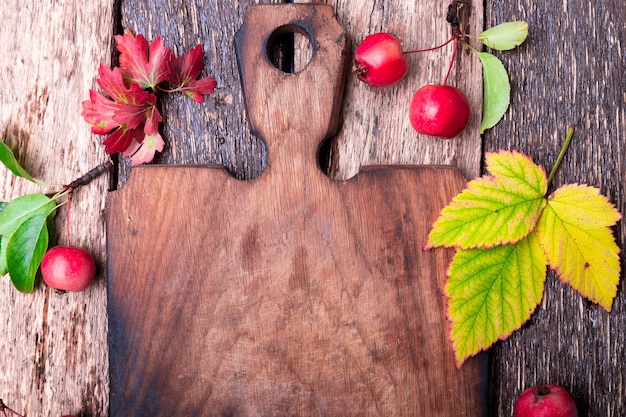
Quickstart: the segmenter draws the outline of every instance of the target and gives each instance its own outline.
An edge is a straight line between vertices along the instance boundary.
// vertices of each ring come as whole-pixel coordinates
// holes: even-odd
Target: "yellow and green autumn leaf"
[[[465,359],[487,348],[497,341],[509,335],[527,320],[541,300],[546,276],[546,258],[535,232],[513,244],[497,246],[489,249],[480,248],[476,249],[458,250],[448,270],[449,278],[445,290],[449,298],[448,309],[448,317],[451,322],[451,337],[457,363],[461,364]]]
[[[455,247],[457,252],[448,270],[446,293],[448,300],[448,317],[451,323],[450,335],[458,365],[477,353],[488,348],[498,340],[506,338],[528,320],[542,298],[547,266],[555,270],[560,279],[569,284],[582,295],[610,311],[615,297],[620,276],[619,250],[611,229],[622,216],[598,189],[584,185],[565,185],[546,198],[549,182],[543,169],[532,162],[528,156],[515,152],[501,152],[486,154],[486,168],[489,174],[473,181],[445,207],[433,225],[425,249],[440,246]]]
[[[469,182],[467,188],[457,195],[448,206],[443,209],[440,216],[434,224],[426,245],[426,249],[439,246],[464,248],[489,247],[518,241],[526,236],[534,229],[538,218],[546,202],[544,196],[547,191],[546,173],[542,168],[534,164],[530,158],[520,153],[503,151],[498,153],[487,153],[486,158],[486,168],[492,175],[484,176]]]
[[[609,201],[595,188],[582,185],[566,185],[555,191],[548,200],[548,204],[539,220],[537,230],[543,247],[547,255],[550,266],[555,269],[561,280],[569,284],[581,294],[610,311],[615,297],[620,276],[619,250],[610,227],[621,219],[621,215]]]

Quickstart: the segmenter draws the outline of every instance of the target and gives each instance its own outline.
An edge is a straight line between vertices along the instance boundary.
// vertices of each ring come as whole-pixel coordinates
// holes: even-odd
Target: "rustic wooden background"
[[[515,0],[508,2],[467,0],[469,15],[467,30],[473,34],[503,21],[527,20],[531,33],[527,42],[516,51],[497,53],[509,70],[512,84],[512,106],[503,121],[481,138],[477,133],[479,117],[476,111],[463,137],[449,142],[414,136],[405,114],[412,92],[425,83],[442,81],[451,50],[410,57],[413,69],[407,79],[391,89],[371,91],[351,77],[346,88],[341,129],[332,150],[331,174],[339,179],[355,175],[361,165],[394,164],[441,164],[458,166],[468,179],[480,174],[482,151],[518,149],[549,169],[556,158],[568,124],[576,124],[577,134],[553,186],[576,181],[600,187],[624,213],[624,81],[625,10],[617,0],[598,2],[543,0]],[[22,162],[35,176],[51,183],[67,183],[106,159],[102,146],[79,115],[80,105],[94,86],[99,62],[114,63],[113,35],[128,27],[152,39],[161,34],[178,53],[202,41],[206,55],[207,72],[218,80],[218,89],[202,106],[181,97],[166,98],[163,107],[166,149],[156,162],[170,164],[221,163],[240,179],[260,175],[267,161],[266,148],[247,129],[232,42],[233,35],[240,25],[246,5],[257,1],[94,0],[87,2],[24,0],[4,0],[0,13],[3,23],[0,27],[0,132]],[[0,394],[5,403],[29,416],[77,413],[81,416],[107,416],[108,404],[108,365],[105,279],[102,268],[95,284],[82,294],[60,294],[41,285],[32,295],[17,293],[7,277],[0,281]],[[586,301],[550,274],[543,303],[523,329],[489,351],[490,371],[489,413],[494,416],[511,416],[513,402],[523,388],[542,382],[561,383],[575,395],[581,416],[621,416],[626,406],[624,351],[626,324],[623,280],[611,314]],[[448,0],[411,1],[341,0],[326,2],[334,5],[339,20],[357,44],[367,34],[382,30],[396,33],[407,48],[422,48],[441,43],[450,35],[445,19]],[[85,245],[95,253],[99,265],[104,265],[105,246],[102,210],[109,183],[120,187],[131,172],[125,160],[113,178],[101,178],[77,194],[71,212],[70,232],[72,243]],[[481,107],[481,75],[478,60],[466,52],[459,55],[450,83],[465,89],[475,110]],[[17,179],[1,168],[2,200],[41,190],[29,183]],[[624,246],[624,223],[618,225],[619,245]],[[61,209],[57,222],[62,229],[66,211]],[[65,243],[65,233],[59,234],[59,243]]]
[[[486,1],[486,25],[492,25],[503,20],[519,19],[529,21],[531,37],[515,54],[501,54],[502,58],[512,77],[512,106],[504,121],[485,136],[484,150],[517,149],[532,156],[535,161],[550,169],[563,142],[567,124],[574,124],[577,130],[567,155],[553,183],[553,188],[568,183],[584,183],[598,187],[625,213],[624,188],[626,184],[624,157],[626,149],[625,128],[625,86],[622,75],[626,69],[624,58],[626,35],[624,27],[626,13],[621,2],[612,0],[602,2],[513,0],[508,2]],[[610,314],[587,301],[550,274],[541,306],[522,330],[491,350],[492,405],[493,415],[512,416],[512,399],[521,387],[544,381],[555,382],[567,387],[576,398],[581,416],[623,416],[626,409],[626,369],[624,364],[626,335],[625,283],[623,277]],[[616,229],[620,247],[624,247],[625,228],[623,220]]]

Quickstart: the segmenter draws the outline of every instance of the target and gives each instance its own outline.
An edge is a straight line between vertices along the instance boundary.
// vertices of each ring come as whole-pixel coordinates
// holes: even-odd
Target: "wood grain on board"
[[[390,169],[367,171],[346,182],[334,182],[321,173],[285,180],[278,171],[266,172],[259,179],[241,183],[221,170],[202,167],[161,166],[137,169],[122,190],[112,194],[110,203],[119,209],[108,216],[110,266],[111,416],[227,415],[374,416],[481,416],[486,381],[481,377],[479,360],[470,360],[457,370],[448,337],[443,292],[446,265],[451,261],[451,250],[421,251],[429,227],[446,200],[465,184],[458,172],[450,168]],[[405,192],[436,186],[432,199],[413,199]],[[217,207],[215,211],[201,210],[202,205]],[[154,214],[147,219],[145,209]]]
[[[241,181],[219,170],[190,166],[154,166],[134,170],[127,184],[109,196],[107,210],[112,416],[224,415],[379,416],[437,415],[441,416],[480,415],[487,381],[481,381],[480,362],[474,359],[458,370],[448,338],[443,285],[452,250],[422,251],[428,232],[439,211],[465,184],[460,172],[453,168],[385,168],[368,170],[347,181],[333,181],[319,167],[318,155],[321,142],[336,131],[348,61],[349,40],[335,19],[330,5],[290,5],[260,5],[248,8],[246,21],[236,36],[236,48],[250,129],[268,145],[268,167],[255,180]],[[294,29],[306,34],[314,45],[311,61],[297,74],[280,72],[268,61],[266,44]],[[443,392],[454,401],[442,401],[435,393]]]

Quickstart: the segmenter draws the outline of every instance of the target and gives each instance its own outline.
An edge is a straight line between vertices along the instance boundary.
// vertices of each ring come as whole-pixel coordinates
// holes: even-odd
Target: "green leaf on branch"
[[[564,282],[568,283],[581,294],[610,311],[616,294],[620,276],[619,248],[609,227],[621,219],[621,215],[609,201],[595,188],[578,184],[564,186],[557,190],[549,197],[547,206],[539,221],[537,229],[550,265]]]
[[[515,242],[523,238],[534,229],[537,220],[545,205],[545,194],[547,190],[546,174],[542,168],[534,164],[530,158],[517,152],[501,152],[486,154],[486,167],[492,175],[479,178],[469,182],[467,188],[455,197],[449,205],[442,210],[440,217],[436,220],[428,237],[426,249],[437,246],[456,247],[465,249],[491,246]]]
[[[446,285],[446,293],[448,297],[448,316],[452,324],[451,337],[458,365],[469,357],[489,347],[498,340],[507,336],[522,325],[528,319],[542,298],[546,273],[546,257],[534,232],[514,244],[498,246],[487,249],[458,250],[448,270],[449,279]]]
[[[514,21],[500,24],[485,31],[478,35],[477,38],[484,44],[490,48],[501,51],[513,49],[523,43],[526,39],[528,35],[528,26],[527,22],[521,21]]]
[[[47,216],[55,210],[56,204],[54,200],[43,194],[31,194],[19,197],[8,203],[2,212],[0,212],[0,235],[5,236],[12,234],[22,223],[32,216],[41,215]]]
[[[12,150],[4,141],[0,141],[0,161],[15,175],[19,177],[24,178],[32,182],[37,183],[37,182],[19,163],[15,157]]]
[[[9,274],[14,285],[20,292],[31,293],[34,289],[35,279],[39,266],[48,246],[48,242],[47,215],[36,215],[30,217],[19,226],[8,241],[6,255]]]
[[[11,264],[12,260],[14,267],[19,260],[26,259],[30,256],[28,253],[15,253],[16,247],[27,247],[22,244],[15,244],[24,238],[19,236],[14,240],[15,235],[22,225],[33,218],[41,216],[45,218],[53,218],[56,210],[56,204],[54,200],[43,194],[31,194],[16,198],[8,203],[1,203],[0,208],[0,275],[10,274],[14,283],[17,282],[16,287],[24,292],[30,292],[33,290],[28,291],[30,278],[28,274],[19,269],[17,272],[12,271]],[[13,255],[8,253],[8,249],[11,245],[15,245]],[[18,256],[13,261],[11,256]],[[16,272],[19,276],[13,276]],[[24,233],[23,229],[20,233]]]
[[[508,74],[503,64],[498,58],[491,54],[484,52],[477,52],[483,66],[483,114],[480,129],[480,133],[496,125],[502,118],[508,109],[510,102],[510,84]]]

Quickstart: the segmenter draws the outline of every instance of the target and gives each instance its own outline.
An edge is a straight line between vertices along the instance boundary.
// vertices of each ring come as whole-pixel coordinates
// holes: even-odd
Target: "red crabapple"
[[[41,271],[43,279],[47,285],[53,288],[73,292],[78,292],[83,290],[88,287],[95,277],[96,269],[95,262],[90,252],[85,249],[80,247],[64,246],[59,246],[49,249],[45,254],[41,263]]]
[[[381,32],[367,36],[358,46],[355,53],[355,64],[353,70],[359,79],[371,86],[375,87],[379,87],[391,85],[401,80],[408,73],[408,63],[403,53],[402,47],[399,40],[394,35],[387,33]]]
[[[418,133],[449,139],[455,137],[465,129],[470,117],[470,109],[468,101],[464,93],[456,87],[445,85],[427,85],[417,90],[410,103],[409,113],[410,121],[413,127]]]
[[[514,417],[578,417],[578,412],[575,404],[571,396],[563,387],[552,384],[540,385],[528,389],[521,393],[515,403],[513,413]]]

